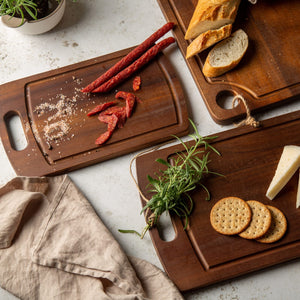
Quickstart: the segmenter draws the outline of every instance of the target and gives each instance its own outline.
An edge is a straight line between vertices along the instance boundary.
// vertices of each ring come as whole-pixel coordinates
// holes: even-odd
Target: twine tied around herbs
[[[233,98],[232,103],[232,108],[234,108],[236,102],[242,102],[244,105],[246,109],[246,118],[247,119],[243,120],[237,124],[234,125],[237,127],[239,127],[245,125],[249,125],[256,128],[259,127],[260,127],[260,122],[258,121],[251,115],[250,110],[246,101],[243,96],[239,95],[237,95]]]
[[[133,180],[142,199],[147,203],[149,200],[142,192],[140,188],[136,179],[133,174],[132,169],[133,162],[140,156],[149,152],[151,152],[157,150],[163,146],[172,142],[167,142],[160,145],[156,146],[146,150],[142,151],[137,154],[131,159],[130,164],[129,170],[131,177]],[[152,213],[149,215],[150,210],[148,207],[145,211],[145,215],[147,226],[146,226],[141,234],[141,239],[144,236],[148,229],[152,227],[155,219],[155,215],[156,214]]]

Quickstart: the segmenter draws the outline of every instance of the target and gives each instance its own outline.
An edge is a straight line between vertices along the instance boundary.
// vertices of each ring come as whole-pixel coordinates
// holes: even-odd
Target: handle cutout
[[[173,225],[170,215],[170,214],[165,212],[160,216],[159,221],[157,225],[157,227],[159,234],[160,238],[164,241],[168,242],[173,241],[176,235]]]
[[[223,109],[224,109],[228,110],[233,108],[232,106],[232,102],[235,96],[235,95],[232,91],[224,90],[217,94],[216,99],[216,101],[219,107],[220,107]],[[235,108],[238,104],[235,103]]]
[[[173,241],[176,235],[176,234],[169,212],[164,212],[160,217],[158,222],[157,227],[161,240],[168,242]],[[172,157],[169,157],[168,160],[170,164],[174,166],[174,161]]]
[[[28,145],[28,143],[22,124],[20,116],[15,112],[10,112],[5,115],[4,119],[11,147],[13,149],[17,151],[21,151],[25,149]]]

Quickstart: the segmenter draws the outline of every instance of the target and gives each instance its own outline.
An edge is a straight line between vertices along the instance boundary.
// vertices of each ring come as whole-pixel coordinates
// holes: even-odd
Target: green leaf
[[[169,167],[170,165],[171,167],[170,162],[169,164],[166,160],[159,158],[155,160],[157,161],[156,162],[160,163]]]
[[[117,230],[121,233],[126,233],[137,234],[140,238],[141,236],[141,234],[135,230],[125,230],[119,229]]]
[[[37,18],[37,11],[34,7],[34,14],[31,9],[33,9],[33,8],[32,6],[30,10],[29,6],[25,5],[27,6],[24,6],[24,7],[27,12],[32,18],[36,20]]]

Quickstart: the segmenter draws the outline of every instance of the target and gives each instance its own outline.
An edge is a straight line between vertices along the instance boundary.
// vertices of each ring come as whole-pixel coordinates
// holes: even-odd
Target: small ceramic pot
[[[66,5],[66,0],[61,0],[57,7],[45,17],[37,20],[25,20],[22,25],[22,19],[6,15],[1,17],[2,23],[11,28],[14,28],[20,32],[20,33],[33,35],[45,33],[55,27],[61,20],[64,14],[65,9]],[[49,1],[49,6],[53,6],[55,0]]]

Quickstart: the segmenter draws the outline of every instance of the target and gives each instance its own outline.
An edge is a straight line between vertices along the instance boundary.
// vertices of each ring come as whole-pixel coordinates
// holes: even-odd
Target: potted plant
[[[2,22],[8,27],[15,28],[19,31],[26,34],[40,34],[50,30],[57,25],[62,18],[64,13],[66,4],[66,0],[0,0],[0,14]]]

